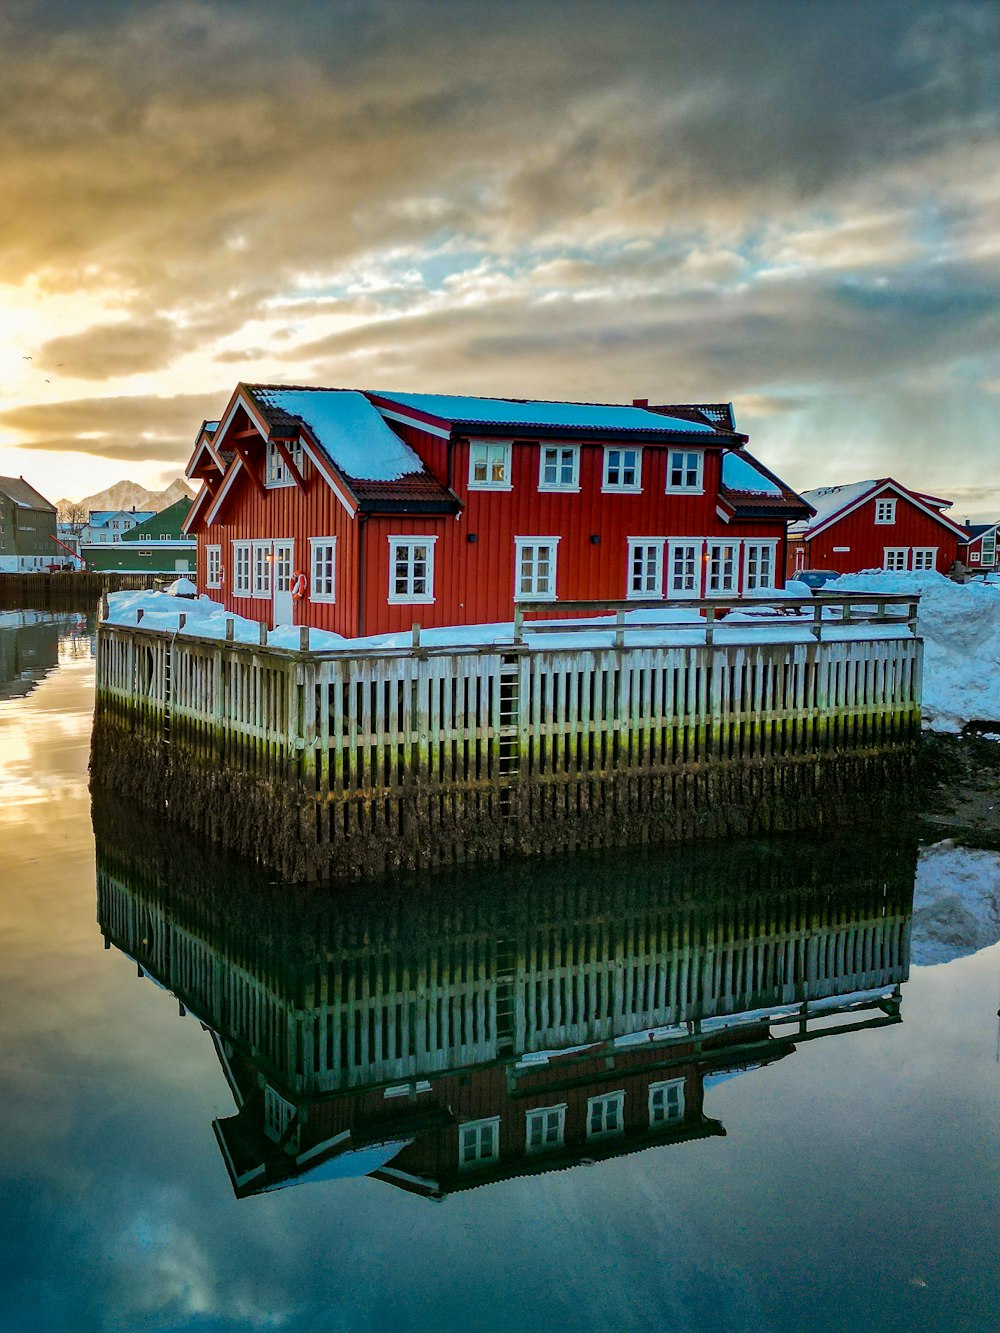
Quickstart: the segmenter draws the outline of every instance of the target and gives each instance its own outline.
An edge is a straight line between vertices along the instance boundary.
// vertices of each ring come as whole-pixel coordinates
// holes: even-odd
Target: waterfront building
[[[84,543],[80,549],[88,569],[98,572],[114,571],[123,573],[186,574],[195,572],[196,542],[183,533],[183,524],[193,502],[188,498],[183,497],[172,505],[119,532],[117,539],[104,543]]]
[[[22,477],[0,477],[0,573],[26,573],[46,570],[55,563],[61,563],[56,542],[56,508]]]

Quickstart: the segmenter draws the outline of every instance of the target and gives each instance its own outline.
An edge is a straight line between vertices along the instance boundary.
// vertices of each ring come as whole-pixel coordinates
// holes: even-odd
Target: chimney
[[[646,408],[649,406],[649,402],[648,398],[634,398],[632,403],[633,407],[640,408]]]

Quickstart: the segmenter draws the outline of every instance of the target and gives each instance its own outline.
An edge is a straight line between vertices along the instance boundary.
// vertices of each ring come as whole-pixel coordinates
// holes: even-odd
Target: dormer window
[[[879,525],[888,525],[895,524],[896,520],[896,507],[897,501],[894,499],[880,499],[875,501],[875,523]]]
[[[482,489],[511,490],[511,446],[509,442],[495,443],[478,442],[470,444],[469,489]]]
[[[703,469],[704,455],[701,450],[669,450],[668,455],[667,480],[666,490],[670,492],[701,492],[703,488]]]
[[[294,480],[282,455],[273,442],[268,442],[266,448],[266,486],[273,488],[294,485]],[[303,449],[301,440],[285,442],[285,447],[300,475],[302,474]]]

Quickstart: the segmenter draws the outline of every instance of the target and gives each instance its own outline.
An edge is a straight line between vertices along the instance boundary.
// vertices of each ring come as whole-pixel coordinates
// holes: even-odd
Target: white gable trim
[[[217,494],[214,502],[208,512],[205,519],[206,527],[213,524],[218,514],[220,508],[235,480],[243,468],[242,459],[238,453],[232,463],[222,486]]]
[[[849,504],[833,513],[822,523],[812,528],[806,528],[802,535],[808,542],[865,504],[886,492],[891,492],[901,499],[911,504],[961,538],[969,539],[964,529],[944,516],[941,512],[917,499],[914,495],[890,480],[880,485],[876,485]]]
[[[307,430],[300,430],[300,436],[304,450],[352,519],[357,511],[357,504],[351,500],[342,488],[339,477],[334,466]]]
[[[182,532],[188,533],[196,520],[198,514],[209,494],[207,483],[202,481],[200,490],[182,524]]]
[[[441,438],[447,439],[451,437],[452,431],[406,414],[400,410],[393,410],[378,404],[371,404],[383,417],[397,421]]]

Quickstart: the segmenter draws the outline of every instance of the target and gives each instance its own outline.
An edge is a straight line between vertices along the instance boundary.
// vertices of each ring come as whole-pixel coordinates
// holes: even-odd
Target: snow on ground
[[[934,571],[907,573],[869,571],[844,576],[825,585],[823,593],[881,592],[886,593],[920,593],[918,631],[925,641],[923,696],[924,724],[935,731],[958,732],[969,720],[1000,721],[1000,586],[981,582],[959,584]]]
[[[1000,941],[1000,853],[962,847],[949,839],[920,850],[914,894],[911,961],[919,966],[943,963],[975,952]]]

